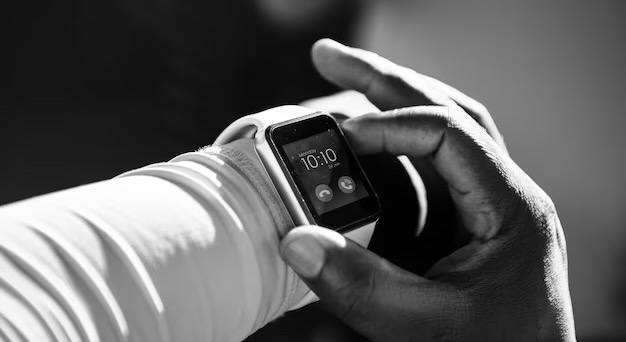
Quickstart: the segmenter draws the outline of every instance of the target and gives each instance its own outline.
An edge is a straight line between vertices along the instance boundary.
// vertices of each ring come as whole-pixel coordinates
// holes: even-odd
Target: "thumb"
[[[439,291],[435,283],[403,270],[390,263],[333,230],[314,226],[303,226],[291,230],[281,242],[280,249],[282,257],[316,294],[330,311],[357,331],[374,340],[389,340],[397,330],[398,319],[416,322],[421,318],[428,322],[427,316],[436,314],[440,305],[437,301],[444,296],[433,295],[433,291]]]

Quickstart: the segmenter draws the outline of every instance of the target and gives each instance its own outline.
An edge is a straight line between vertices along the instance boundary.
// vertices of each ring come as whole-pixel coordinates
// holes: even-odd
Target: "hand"
[[[444,105],[454,102],[461,107],[490,134],[496,143],[506,150],[504,141],[487,109],[480,103],[447,84],[398,65],[367,51],[349,48],[330,40],[322,40],[313,47],[312,54],[314,65],[323,77],[341,87],[349,90],[333,95],[306,101],[303,105],[309,107],[353,117],[373,112],[417,105]],[[415,219],[408,213],[398,215],[395,205],[387,206],[387,211],[394,208],[393,219],[389,215],[377,224],[386,228],[377,230],[369,248],[391,259],[395,263],[415,273],[422,275],[440,259],[466,244],[470,238],[456,212],[456,207],[448,189],[448,185],[433,167],[428,158],[411,157],[412,168],[417,170],[419,174],[410,176],[416,191],[418,209],[412,212],[419,216]],[[380,157],[362,159],[365,168],[375,176],[379,176]],[[397,227],[393,231],[387,227],[402,221],[407,223],[416,220],[418,225],[405,226],[399,231]],[[389,184],[385,184],[391,176],[378,179],[374,178],[374,183],[381,183],[382,190],[386,190]],[[380,194],[383,205],[390,201],[385,196],[389,191]],[[406,171],[411,174],[410,166],[403,162]],[[417,240],[414,236],[415,232],[422,232]],[[391,194],[392,201],[397,194]]]
[[[375,341],[418,340],[574,340],[574,326],[567,277],[567,255],[562,229],[552,201],[508,156],[495,126],[483,107],[455,90],[368,52],[349,48],[325,39],[314,46],[314,62],[323,75],[341,85],[362,92],[380,109],[407,107],[386,112],[369,114],[348,120],[342,125],[356,150],[363,154],[390,153],[414,157],[425,163],[444,181],[460,222],[450,240],[463,236],[469,237],[460,247],[436,263],[423,277],[402,269],[348,240],[336,232],[313,226],[295,228],[281,241],[281,255],[314,291],[331,311],[358,332]]]

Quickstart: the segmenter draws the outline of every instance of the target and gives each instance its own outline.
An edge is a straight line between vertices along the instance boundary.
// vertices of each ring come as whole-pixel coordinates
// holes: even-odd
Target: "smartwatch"
[[[213,143],[219,145],[226,144],[242,138],[254,139],[254,157],[260,160],[266,174],[274,186],[296,226],[313,224],[335,230],[365,247],[369,244],[375,224],[380,214],[380,206],[378,198],[374,190],[337,122],[330,114],[299,106],[282,106],[240,118],[227,127]]]

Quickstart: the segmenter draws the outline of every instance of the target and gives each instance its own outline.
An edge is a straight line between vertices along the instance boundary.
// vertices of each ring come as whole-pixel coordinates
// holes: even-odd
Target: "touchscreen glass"
[[[301,138],[282,146],[286,162],[290,164],[290,169],[295,180],[299,185],[300,191],[307,197],[315,212],[314,214],[321,215],[355,202],[369,195],[366,182],[359,167],[351,153],[333,129],[328,129],[322,132]]]

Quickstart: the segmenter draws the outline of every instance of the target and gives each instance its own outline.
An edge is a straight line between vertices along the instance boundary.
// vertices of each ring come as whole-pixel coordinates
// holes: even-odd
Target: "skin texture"
[[[323,77],[343,88],[361,92],[381,111],[349,119],[342,124],[357,153],[371,155],[385,153],[409,156],[424,179],[429,196],[429,208],[437,207],[440,202],[451,201],[450,211],[429,216],[426,229],[446,229],[448,253],[423,272],[410,272],[353,243],[336,232],[312,226],[294,228],[281,242],[281,256],[315,292],[330,311],[362,335],[374,341],[405,341],[428,340],[457,341],[480,340],[576,340],[568,283],[565,239],[554,205],[548,195],[523,172],[508,155],[502,138],[489,113],[483,105],[448,85],[393,63],[371,52],[347,47],[330,40],[322,40],[315,44],[312,51],[314,65]],[[455,220],[440,220],[447,215]]]

